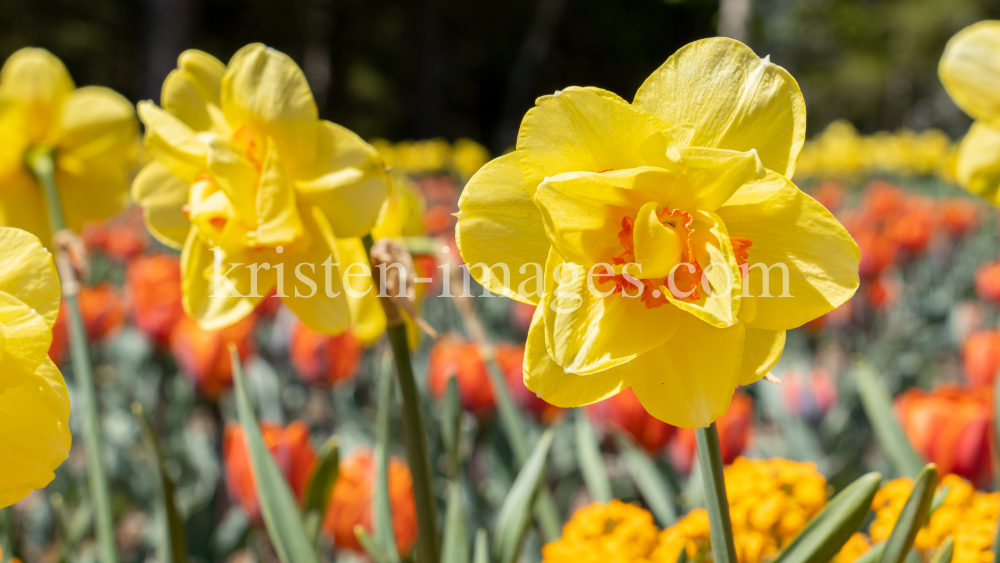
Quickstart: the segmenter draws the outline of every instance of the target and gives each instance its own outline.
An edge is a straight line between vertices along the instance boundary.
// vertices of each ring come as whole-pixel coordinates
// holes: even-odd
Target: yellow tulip
[[[390,189],[390,181],[375,149],[344,127],[319,119],[314,99],[302,71],[288,56],[257,43],[237,51],[227,66],[204,52],[188,51],[179,56],[179,66],[165,80],[161,95],[162,109],[150,102],[139,103],[139,114],[146,127],[145,144],[153,158],[133,182],[132,197],[144,207],[146,221],[152,233],[164,243],[182,249],[184,309],[209,330],[231,325],[248,315],[263,298],[277,288],[282,299],[310,329],[334,335],[357,323],[364,304],[344,293],[342,272],[352,264],[368,264],[360,238],[372,229]],[[372,286],[357,268],[350,287],[361,293]],[[310,288],[298,274],[315,284]]]
[[[77,89],[62,62],[44,49],[24,48],[10,56],[0,71],[0,224],[27,230],[48,244],[51,239],[45,198],[41,188],[25,164],[25,154],[32,150],[52,150],[54,155],[55,179],[68,227],[78,231],[86,221],[103,219],[120,210],[127,201],[129,175],[137,136],[137,127],[134,108],[125,98],[109,89],[101,87],[85,87]]]
[[[764,376],[780,357],[786,332],[845,303],[857,288],[859,249],[841,224],[824,208],[790,182],[805,133],[805,105],[795,80],[783,69],[758,56],[737,40],[717,38],[695,42],[679,50],[645,81],[631,104],[605,89],[572,87],[540,98],[523,119],[514,152],[491,161],[472,178],[461,196],[456,238],[463,258],[478,281],[495,293],[538,306],[529,331],[525,361],[525,385],[551,404],[569,408],[599,401],[630,386],[649,413],[670,424],[689,428],[706,426],[725,412],[736,386],[748,384]],[[491,277],[475,265],[496,266]],[[505,281],[499,264],[510,269]]]
[[[54,477],[53,472],[68,456],[71,440],[68,422],[70,403],[65,383],[56,365],[49,359],[48,352],[61,298],[60,284],[51,255],[35,236],[19,229],[0,227],[0,445],[0,508],[8,506],[25,497],[31,490],[45,487]]]
[[[995,203],[1000,205],[1000,21],[983,21],[965,28],[949,40],[939,64],[939,76],[947,92],[958,106],[976,120],[963,140],[958,151],[955,174],[959,185]]]

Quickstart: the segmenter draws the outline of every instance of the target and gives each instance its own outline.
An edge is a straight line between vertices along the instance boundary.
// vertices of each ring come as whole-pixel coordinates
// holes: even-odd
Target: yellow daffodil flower
[[[76,231],[87,221],[104,219],[120,210],[127,201],[129,176],[137,137],[137,125],[134,108],[125,98],[109,89],[101,87],[77,88],[62,62],[44,49],[24,48],[10,56],[0,71],[0,224],[24,229],[39,237],[47,246],[51,240],[46,203],[43,191],[26,165],[26,154],[32,150],[52,150],[55,167],[55,181],[68,227]]]
[[[0,508],[8,506],[25,497],[31,490],[45,487],[54,477],[53,472],[68,456],[71,440],[68,422],[70,406],[66,385],[56,365],[49,359],[48,352],[61,298],[60,284],[51,255],[35,236],[19,229],[0,227]]]
[[[1000,205],[1000,21],[983,21],[965,28],[949,40],[939,64],[939,76],[946,90],[956,104],[975,120],[967,135],[961,142],[957,157],[955,174],[959,185],[995,203]]]
[[[726,411],[735,387],[757,381],[778,361],[787,331],[828,312],[847,300],[857,288],[859,249],[844,228],[826,209],[790,182],[805,133],[805,105],[795,80],[783,69],[758,56],[737,40],[718,38],[694,42],[678,51],[645,81],[631,104],[608,90],[572,87],[540,98],[522,121],[515,152],[489,162],[470,180],[461,197],[456,236],[462,256],[476,278],[492,291],[538,307],[529,330],[525,360],[525,385],[549,403],[567,408],[597,402],[630,386],[651,415],[682,428],[706,426]]]
[[[340,125],[319,119],[316,104],[302,71],[288,56],[257,43],[237,51],[227,66],[204,52],[188,51],[179,56],[179,66],[165,80],[161,95],[162,109],[150,102],[139,103],[139,115],[146,127],[145,143],[153,158],[133,182],[133,198],[143,206],[150,231],[163,243],[182,249],[184,309],[208,329],[222,328],[247,316],[262,299],[274,290],[310,329],[334,335],[359,322],[364,303],[345,292],[343,272],[355,264],[369,265],[360,238],[372,229],[390,189],[390,181],[374,148]],[[358,267],[348,271],[352,290],[361,294],[373,285]],[[379,308],[371,291],[368,305]]]

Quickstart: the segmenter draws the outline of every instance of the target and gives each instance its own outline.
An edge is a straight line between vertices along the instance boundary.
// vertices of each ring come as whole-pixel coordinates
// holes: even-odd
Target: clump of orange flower
[[[953,563],[982,563],[992,561],[991,547],[993,543],[1000,511],[1000,492],[990,493],[977,491],[971,483],[954,474],[948,474],[938,484],[938,491],[950,487],[943,504],[932,513],[926,525],[919,530],[913,547],[931,554],[950,536],[954,541]],[[873,542],[883,541],[888,538],[913,487],[913,481],[907,478],[901,478],[887,484],[875,494],[872,504],[876,517],[870,528],[870,535]]]
[[[766,561],[791,540],[826,503],[826,481],[813,465],[780,459],[754,460],[738,458],[725,472],[738,563],[758,563]],[[703,509],[695,509],[671,527],[658,532],[649,511],[615,500],[608,504],[593,504],[576,512],[565,526],[561,539],[542,547],[543,563],[592,563],[623,562],[675,563],[683,549],[688,561],[703,563],[712,561],[708,513]]]
[[[1000,331],[994,330],[973,332],[965,341],[962,347],[962,353],[964,370],[969,382],[975,385],[992,385],[1000,368]]]
[[[176,256],[160,253],[135,258],[129,264],[126,271],[126,294],[130,319],[141,330],[148,335],[160,346],[165,346],[169,343],[170,335],[175,325],[184,315],[182,302],[181,273],[179,260]]]
[[[83,316],[88,339],[94,342],[102,340],[119,332],[125,323],[125,309],[119,290],[113,285],[107,282],[91,287],[81,287],[77,297]],[[48,355],[56,364],[60,364],[65,360],[68,349],[68,331],[66,306],[64,301],[61,306],[53,331],[53,336]]]
[[[332,491],[328,509],[323,522],[323,530],[340,547],[356,551],[363,551],[354,532],[355,526],[360,525],[370,534],[374,535],[372,502],[375,484],[375,468],[373,451],[362,447],[340,462],[338,477]],[[417,524],[410,468],[402,461],[392,458],[388,468],[388,483],[394,533],[399,553],[405,557],[412,549],[417,540]]]
[[[753,401],[751,397],[745,394],[737,392],[733,397],[729,407],[723,415],[715,421],[720,441],[720,447],[723,463],[733,463],[746,448],[753,434]],[[691,469],[697,448],[695,430],[691,429],[679,428],[676,437],[670,444],[669,451],[674,465],[683,472],[687,472]]]
[[[221,330],[213,331],[202,329],[195,319],[184,315],[176,325],[171,336],[171,349],[178,365],[202,395],[211,400],[217,400],[232,384],[232,366],[228,345],[234,344],[241,359],[245,359],[250,354],[254,347],[253,333],[256,321],[255,317],[251,315]]]
[[[430,352],[429,358],[428,377],[429,390],[435,397],[440,398],[444,396],[449,378],[454,375],[457,380],[463,408],[481,417],[489,415],[493,411],[494,399],[492,387],[484,360],[476,345],[453,334],[448,334],[439,339]]]
[[[895,399],[895,412],[915,449],[938,466],[942,474],[954,473],[978,484],[987,484],[992,473],[992,464],[990,450],[992,410],[992,393],[989,387],[966,388],[955,385],[942,385],[930,392],[913,388]]]
[[[655,453],[664,448],[677,431],[676,427],[660,421],[646,411],[632,390],[628,388],[605,400],[594,403],[586,407],[590,417],[599,427],[609,425],[630,435],[632,439],[650,453]]]
[[[984,300],[1000,304],[1000,261],[981,264],[977,269],[975,276],[975,286],[977,295]]]
[[[317,383],[324,382],[331,385],[351,380],[356,375],[363,351],[361,340],[350,330],[333,337],[310,329],[297,321],[292,327],[289,339],[289,354],[291,362],[300,378],[307,383]]]
[[[286,427],[263,420],[260,425],[264,441],[297,498],[301,500],[316,461],[316,454],[309,441],[309,430],[306,424],[297,420]],[[223,449],[227,490],[231,500],[240,505],[254,523],[262,523],[256,484],[251,464],[245,432],[239,424],[228,423],[225,430]]]
[[[133,207],[108,220],[87,223],[83,228],[81,234],[86,248],[90,251],[99,251],[110,258],[120,262],[126,262],[140,255],[149,244],[149,235],[143,223],[141,208]]]

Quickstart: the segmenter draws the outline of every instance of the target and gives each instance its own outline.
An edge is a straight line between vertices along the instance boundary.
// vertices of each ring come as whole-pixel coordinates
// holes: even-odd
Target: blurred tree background
[[[289,54],[303,67],[316,94],[322,116],[345,125],[368,138],[472,137],[498,152],[513,143],[519,119],[537,96],[572,84],[601,86],[630,99],[645,77],[679,47],[692,40],[715,35],[721,5],[715,0],[512,0],[503,2],[432,0],[6,0],[0,4],[0,58],[26,45],[46,47],[65,61],[79,85],[106,84],[134,100],[158,98],[159,88],[181,50],[194,47],[226,60],[245,43],[260,41]],[[847,118],[863,131],[940,127],[956,138],[964,133],[970,122],[946,96],[937,78],[937,62],[948,38],[964,26],[982,19],[1000,18],[1000,3],[993,0],[751,0],[735,0],[749,7],[745,39],[756,51],[790,70],[804,89],[812,135],[834,119]]]

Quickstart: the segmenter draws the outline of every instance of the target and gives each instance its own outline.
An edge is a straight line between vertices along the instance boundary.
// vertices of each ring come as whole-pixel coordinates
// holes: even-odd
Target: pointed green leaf
[[[303,509],[307,526],[307,531],[312,538],[318,539],[320,527],[339,471],[339,440],[337,436],[330,436],[319,451],[314,472],[310,475],[306,488]]]
[[[578,408],[575,413],[575,429],[577,461],[591,497],[597,502],[606,503],[610,502],[613,498],[609,479],[601,452],[600,447],[592,426],[583,411]]]
[[[914,477],[921,471],[925,462],[912,446],[908,438],[894,415],[891,396],[885,384],[866,362],[860,360],[855,362],[853,371],[857,382],[858,391],[866,414],[879,441],[896,470],[902,475]]]
[[[660,525],[666,527],[673,525],[677,519],[677,514],[668,483],[660,472],[655,463],[644,450],[635,444],[630,437],[620,432],[615,432],[616,441],[620,444],[622,461],[624,465],[630,473],[642,497]]]
[[[479,529],[477,532],[474,549],[474,554],[473,563],[490,563],[490,558],[489,554],[487,533],[485,529]]]
[[[928,515],[928,518],[939,508],[943,505],[952,486],[949,485],[938,490],[935,494],[932,501]]]
[[[519,473],[502,505],[498,515],[493,544],[493,559],[499,563],[514,563],[518,558],[523,539],[531,520],[532,507],[544,480],[547,456],[554,434],[551,429],[545,432]]]
[[[371,536],[367,532],[362,525],[358,524],[354,529],[355,535],[364,551],[370,556],[375,563],[388,563],[388,556]]]
[[[930,563],[951,563],[954,547],[954,541],[952,536],[948,536],[945,541],[935,553]]]
[[[885,547],[885,541],[879,542],[871,546],[869,550],[858,558],[854,563],[877,563],[883,554]]]
[[[930,507],[938,481],[938,472],[935,464],[928,464],[920,473],[915,481],[913,489],[903,508],[889,537],[886,541],[886,546],[879,563],[902,563],[910,550],[920,528],[926,523]]]
[[[385,369],[381,375],[378,397],[378,409],[376,426],[375,463],[376,474],[375,487],[373,498],[374,528],[375,540],[381,552],[385,554],[389,563],[398,563],[400,559],[395,540],[388,480],[389,450],[391,439],[390,428],[391,424],[393,380],[391,370]]]
[[[448,459],[449,469],[452,479],[458,475],[459,461],[459,440],[461,415],[462,411],[458,385],[456,377],[452,374],[448,380],[445,395],[441,407],[441,416],[440,421],[443,446]]]
[[[775,563],[826,563],[833,558],[850,538],[861,526],[870,510],[871,504],[881,482],[881,475],[877,473],[869,473],[856,480],[834,497],[808,524],[781,553]]]
[[[266,445],[246,391],[242,366],[234,346],[230,345],[236,404],[239,421],[246,436],[251,465],[257,486],[258,499],[266,528],[280,560],[284,563],[320,563],[314,544],[309,537],[295,497]]]
[[[461,489],[458,483],[453,482],[449,487],[447,508],[445,520],[442,559],[442,563],[469,563],[469,538],[467,524],[462,504],[463,502]]]
[[[135,402],[131,405],[133,413],[142,428],[143,438],[147,449],[153,456],[154,462],[153,466],[154,477],[158,482],[156,493],[157,510],[160,514],[160,518],[162,526],[158,550],[159,560],[164,562],[183,563],[187,561],[187,547],[184,532],[184,524],[174,500],[175,485],[163,469],[163,457],[161,445],[140,403]]]

